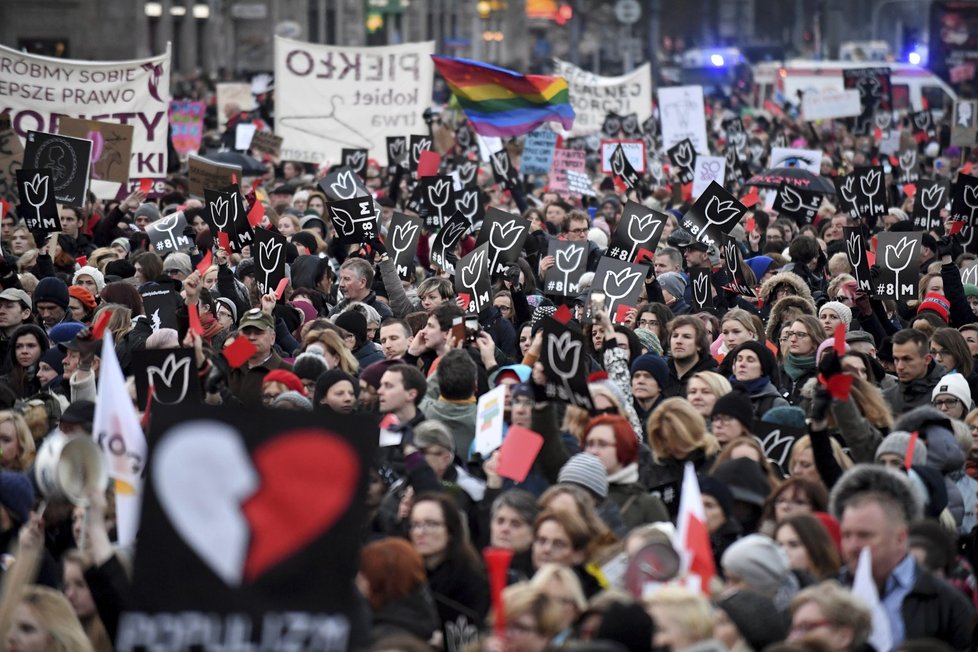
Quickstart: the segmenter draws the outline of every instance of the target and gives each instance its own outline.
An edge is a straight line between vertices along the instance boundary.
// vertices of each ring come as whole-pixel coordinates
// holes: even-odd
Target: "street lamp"
[[[204,4],[195,4],[192,10],[192,14],[194,18],[203,20],[209,18],[210,14],[210,9],[208,5]]]
[[[145,4],[144,11],[146,16],[152,18],[158,18],[162,16],[163,10],[162,3],[158,2],[146,2]]]

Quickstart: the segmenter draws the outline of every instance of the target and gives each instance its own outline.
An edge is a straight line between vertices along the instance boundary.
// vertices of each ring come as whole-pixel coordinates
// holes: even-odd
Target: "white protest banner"
[[[219,123],[219,128],[222,132],[226,127],[228,117],[226,113],[229,105],[237,106],[235,113],[252,111],[255,107],[250,84],[243,82],[223,82],[216,85],[217,107],[217,112]]]
[[[328,46],[275,37],[275,133],[283,138],[281,159],[315,163],[338,162],[343,148],[367,148],[371,157],[386,163],[386,138],[412,133],[428,133],[421,114],[431,105],[434,65],[430,55],[434,53],[434,42],[426,42],[384,47],[346,47]]]
[[[129,170],[130,187],[138,185],[141,178],[162,179],[166,176],[169,135],[168,114],[170,98],[170,53],[139,60],[105,62],[59,59],[33,55],[0,46],[0,113],[8,113],[13,128],[22,139],[31,131],[58,133],[59,117],[66,116],[98,121],[133,125],[134,130]],[[101,196],[118,191],[118,183],[93,182],[92,190]]]
[[[695,164],[694,176],[692,188],[692,196],[694,200],[708,188],[710,183],[714,181],[722,186],[724,182],[725,174],[726,158],[722,156],[718,157],[714,156],[697,156]]]
[[[809,91],[804,93],[802,99],[802,113],[805,121],[811,121],[858,116],[862,111],[860,96],[858,89],[823,89],[819,91]]]
[[[554,59],[555,74],[566,79],[569,89],[569,100],[575,111],[576,116],[571,135],[576,136],[589,134],[600,131],[607,112],[614,112],[620,115],[636,113],[640,123],[645,121],[652,113],[652,79],[650,63],[643,64],[627,75],[612,77],[599,76],[559,59]]]
[[[691,140],[698,154],[710,154],[706,133],[703,93],[702,86],[681,86],[679,87],[666,87],[658,89],[658,104],[663,142],[663,150],[667,150],[686,138]]]
[[[640,140],[626,140],[616,141],[603,140],[600,145],[601,165],[602,172],[606,174],[612,174],[611,161],[611,156],[620,143],[626,158],[634,170],[640,174],[645,172],[647,159],[646,154],[646,145],[644,141]]]
[[[574,170],[582,173],[586,173],[586,152],[582,150],[576,150],[559,148],[554,151],[554,156],[550,174],[548,188],[553,191],[558,192],[569,192],[568,179],[566,175],[566,170]]]

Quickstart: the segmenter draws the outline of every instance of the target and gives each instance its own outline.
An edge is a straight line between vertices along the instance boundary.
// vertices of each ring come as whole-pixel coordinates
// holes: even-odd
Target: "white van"
[[[957,97],[955,91],[942,80],[927,69],[909,64],[878,62],[818,61],[797,59],[781,62],[757,64],[753,70],[753,84],[752,104],[759,109],[769,99],[789,102],[797,107],[800,103],[800,92],[831,90],[843,90],[843,70],[873,67],[885,67],[890,68],[893,104],[896,111],[917,111],[930,108],[938,119]]]

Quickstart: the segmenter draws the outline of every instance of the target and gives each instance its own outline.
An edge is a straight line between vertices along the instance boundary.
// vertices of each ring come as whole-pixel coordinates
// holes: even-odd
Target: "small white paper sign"
[[[249,149],[254,135],[257,129],[256,125],[248,123],[237,124],[235,135],[235,149],[241,151],[245,151]]]
[[[475,451],[485,459],[502,444],[504,423],[504,407],[507,389],[505,384],[500,386],[484,394],[479,398],[477,406],[475,444]]]
[[[641,174],[645,172],[646,166],[646,147],[644,141],[627,140],[625,141],[601,141],[601,158],[602,172],[606,174],[612,173],[611,162],[611,158],[618,145],[621,145],[626,158],[636,172]]]
[[[694,200],[708,188],[711,182],[715,181],[722,186],[724,184],[726,159],[724,157],[708,156],[697,156],[695,164],[694,176],[692,188],[692,195]]]

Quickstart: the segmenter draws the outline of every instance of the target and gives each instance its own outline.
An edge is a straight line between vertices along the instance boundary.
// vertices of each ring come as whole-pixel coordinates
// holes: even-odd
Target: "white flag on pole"
[[[852,594],[865,603],[870,609],[872,616],[872,632],[868,641],[878,652],[889,652],[893,647],[889,617],[879,599],[878,590],[872,575],[872,558],[869,546],[864,546],[860,554],[852,587]]]
[[[147,443],[116,354],[110,330],[104,332],[100,364],[99,383],[93,422],[93,435],[103,452],[110,477],[114,482],[117,518],[118,543],[122,545],[131,544],[135,539],[138,526],[142,484],[142,475],[147,456]]]

